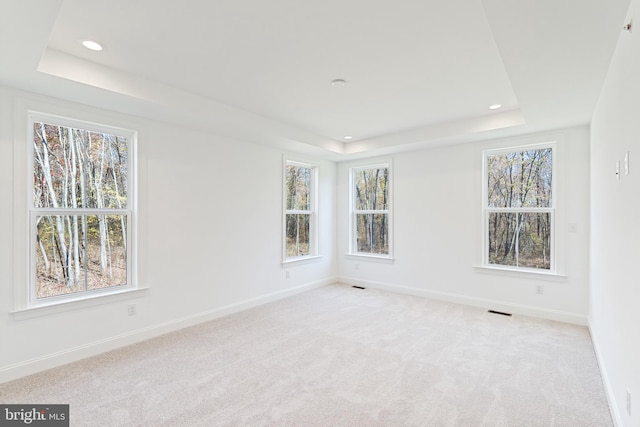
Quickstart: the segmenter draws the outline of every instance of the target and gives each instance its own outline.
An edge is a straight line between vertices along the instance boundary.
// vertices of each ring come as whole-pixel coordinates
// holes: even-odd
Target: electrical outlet
[[[137,314],[136,304],[130,304],[127,306],[128,316],[133,316]]]
[[[290,272],[291,271],[287,270],[286,269],[285,274],[286,279],[289,279],[290,277]]]
[[[543,293],[544,295],[544,286],[542,285],[537,285],[536,288],[536,294],[542,295]]]
[[[355,270],[359,270],[359,264],[355,264]]]
[[[629,389],[627,389],[626,392],[626,407],[628,415],[631,416],[631,393]]]

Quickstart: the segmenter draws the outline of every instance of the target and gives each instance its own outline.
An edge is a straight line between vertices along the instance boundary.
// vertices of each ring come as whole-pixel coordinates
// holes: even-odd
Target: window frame
[[[319,258],[319,245],[318,238],[319,234],[318,207],[318,183],[319,167],[317,163],[291,159],[283,155],[282,181],[282,264],[287,265],[314,259]],[[309,195],[310,203],[309,210],[291,210],[287,208],[287,166],[291,166],[311,169],[309,189]],[[309,221],[309,253],[306,255],[292,256],[287,256],[287,215],[292,214],[306,214],[310,216]]]
[[[559,160],[559,154],[558,141],[552,141],[531,143],[486,149],[482,151],[482,258],[482,267],[484,268],[522,273],[531,273],[545,275],[561,275],[559,265],[559,252],[561,245],[558,238],[559,203],[560,197],[559,172],[558,168]],[[490,155],[536,150],[550,148],[552,152],[552,183],[551,188],[552,194],[550,207],[498,208],[488,206],[488,159]],[[489,228],[488,224],[490,213],[549,213],[550,217],[549,255],[549,269],[517,266],[489,263]]]
[[[393,176],[392,159],[386,161],[354,165],[349,168],[349,250],[348,255],[351,256],[383,261],[394,261],[393,230]],[[387,202],[388,209],[366,210],[357,210],[355,196],[355,175],[358,171],[370,169],[382,169],[384,168],[388,169]],[[387,228],[388,254],[364,252],[357,251],[357,214],[387,214]]]
[[[26,160],[28,177],[26,181],[26,197],[28,249],[26,284],[26,295],[22,298],[16,298],[14,313],[22,313],[29,310],[42,309],[80,302],[82,306],[94,305],[94,301],[86,304],[87,300],[103,299],[108,300],[117,300],[122,298],[124,294],[136,294],[140,289],[137,285],[136,263],[137,243],[137,132],[126,128],[32,110],[27,110],[26,114],[27,130],[21,143],[26,145]],[[98,133],[106,133],[127,138],[127,202],[125,207],[116,209],[106,208],[37,208],[34,204],[33,194],[35,161],[33,144],[34,138],[34,124],[38,122],[80,129]],[[48,215],[77,215],[81,216],[102,215],[126,215],[127,234],[126,239],[126,283],[93,290],[87,290],[61,295],[40,298],[36,297],[37,225],[37,217]],[[59,312],[59,309],[46,311]]]

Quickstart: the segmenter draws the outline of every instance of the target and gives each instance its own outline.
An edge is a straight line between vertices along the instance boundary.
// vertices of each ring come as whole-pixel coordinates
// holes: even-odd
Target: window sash
[[[364,212],[356,212],[352,215],[353,229],[354,227],[352,244],[353,246],[353,253],[357,254],[368,255],[390,256],[391,247],[390,242],[390,217],[389,212],[371,211]],[[359,238],[361,237],[359,234],[359,217],[370,217],[373,222],[371,224],[371,235],[367,236],[369,244],[370,250],[360,250]],[[382,246],[377,251],[373,249],[377,246],[375,240],[376,240],[374,235],[377,230],[374,224],[376,217],[385,217],[382,220],[385,226],[384,234],[379,242]]]
[[[97,185],[86,174],[91,163],[100,160],[104,172],[100,185],[111,182],[118,191],[116,198],[109,191],[103,191],[99,199],[94,200],[91,196],[81,199],[79,194],[74,198],[72,193],[57,193],[60,189],[42,190],[43,197],[50,205],[38,206],[33,195],[31,209],[72,209],[71,203],[76,204],[76,199],[80,204],[98,202],[106,200],[118,205],[118,209],[130,209],[133,185],[132,168],[133,146],[134,132],[87,123],[40,113],[31,113],[29,123],[30,169],[33,173],[31,183],[31,192],[41,186],[50,187],[63,185],[72,190],[84,179],[88,190]],[[65,160],[57,165],[64,168],[64,183],[60,183],[62,176],[53,173],[57,157]],[[42,137],[46,126],[59,127],[58,135]],[[39,185],[34,181],[36,170],[46,178],[45,171],[49,178]],[[100,206],[77,206],[76,209],[99,209]],[[116,166],[114,153],[118,153],[117,157],[120,161],[123,155],[126,158],[126,162],[118,162]],[[53,200],[47,199],[50,192],[54,192]],[[118,186],[119,179],[123,179],[125,184]],[[41,123],[40,132],[34,128]],[[91,135],[98,136],[98,140],[93,139]],[[105,139],[104,135],[109,135],[110,139]],[[44,140],[48,148],[44,149]]]
[[[486,231],[484,249],[485,256],[484,263],[487,265],[509,268],[526,269],[537,271],[555,271],[555,210],[535,211],[520,211],[516,212],[503,210],[501,211],[486,212],[484,223]],[[514,214],[526,214],[530,213],[537,214],[543,213],[549,215],[548,222],[548,250],[545,249],[544,235],[542,238],[542,253],[543,259],[542,266],[527,266],[527,259],[525,255],[520,256],[519,244],[520,246],[520,236],[526,237],[525,233],[520,234],[520,229],[518,226],[518,235],[511,235],[512,242],[510,242],[513,246],[512,251],[513,264],[509,263],[491,262],[491,240],[490,236],[491,230],[491,213]],[[549,268],[543,267],[548,263]],[[514,230],[506,230],[510,232],[514,233]]]
[[[314,217],[313,213],[295,213],[293,214],[287,214],[285,220],[285,249],[287,258],[292,259],[310,256],[313,256],[313,243],[314,233],[313,229]],[[294,216],[293,221],[295,221],[295,239],[293,239],[294,235],[289,235],[289,219]],[[299,232],[301,231],[306,234],[306,239],[300,240]],[[298,222],[299,217],[308,217],[299,224]]]
[[[98,210],[86,209],[33,209],[30,214],[30,233],[31,239],[30,260],[30,273],[29,304],[34,305],[39,303],[81,297],[86,294],[110,293],[114,291],[133,288],[132,280],[133,264],[132,248],[133,236],[132,222],[133,214],[130,210],[108,210],[102,209]],[[47,296],[38,297],[38,256],[40,252],[38,225],[38,217],[64,217],[119,216],[124,217],[125,237],[122,242],[124,249],[125,265],[125,283],[109,285],[88,289],[88,264],[91,260],[89,254],[83,251],[82,256],[83,260],[82,271],[84,278],[82,283],[77,283],[78,287],[84,284],[84,288],[73,292],[68,292]],[[87,251],[87,236],[83,235],[77,243],[82,242],[82,247]],[[71,264],[73,254],[69,250],[67,263]],[[108,243],[114,250],[118,246]],[[110,258],[107,263],[112,264],[114,258]],[[107,234],[112,230],[107,229]]]

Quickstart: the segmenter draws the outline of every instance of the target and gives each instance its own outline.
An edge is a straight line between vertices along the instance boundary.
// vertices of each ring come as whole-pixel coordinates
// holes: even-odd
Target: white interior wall
[[[234,141],[199,131],[112,113],[62,101],[0,88],[0,308],[0,382],[225,314],[311,287],[335,281],[337,269],[335,259],[335,162],[319,161],[319,193],[320,259],[290,267],[288,279],[282,266],[282,179],[283,155],[296,156],[270,147]],[[27,198],[26,165],[14,164],[14,136],[23,135],[25,130],[13,128],[15,123],[20,124],[25,106],[60,115],[79,115],[82,119],[138,130],[138,178],[139,182],[138,277],[140,286],[150,288],[145,294],[135,298],[26,319],[18,319],[12,314],[14,283],[22,278],[27,236],[17,235],[18,246],[14,243],[12,228],[17,223],[16,233],[24,234],[22,210],[13,206],[14,192]],[[128,317],[126,306],[133,303],[137,305],[137,315]]]
[[[349,216],[348,199],[349,168],[355,163],[345,161],[338,166],[338,239],[339,275],[345,282],[405,292],[511,312],[532,315],[582,324],[586,324],[588,307],[589,183],[589,134],[587,126],[508,140],[458,145],[392,155],[395,260],[393,263],[373,261],[364,258],[347,256]],[[562,156],[565,168],[558,168],[558,178],[565,190],[559,202],[565,206],[564,214],[556,218],[557,239],[564,247],[564,277],[551,277],[490,271],[476,268],[481,262],[482,150],[490,148],[513,146],[558,140],[558,157]],[[568,233],[568,223],[577,225],[577,233]],[[544,285],[544,295],[536,294],[536,285]]]
[[[640,300],[640,123],[637,104],[640,95],[640,33],[634,27],[632,33],[622,32],[593,119],[591,129],[591,213],[591,297],[590,324],[614,415],[619,426],[640,426],[640,332],[640,311],[638,307]],[[636,27],[640,21],[640,0],[633,0],[625,23],[632,19]],[[630,154],[630,175],[625,175],[623,158],[628,150]],[[632,393],[631,416],[627,411],[627,389]],[[620,162],[622,173],[618,181],[615,176],[616,162]]]
[[[481,144],[469,144],[393,155],[396,261],[392,264],[371,262],[344,256],[348,249],[348,162],[337,165],[331,162],[320,162],[320,239],[321,260],[291,268],[289,280],[281,267],[281,150],[229,140],[210,134],[151,121],[107,114],[139,131],[140,191],[139,280],[151,290],[143,297],[47,316],[17,321],[11,313],[16,272],[14,258],[20,256],[13,244],[14,207],[11,202],[14,189],[13,157],[14,111],[13,97],[26,95],[0,86],[0,317],[0,382],[244,307],[340,276],[345,281],[516,312],[583,323],[588,307],[589,250],[591,246],[591,296],[590,325],[619,425],[640,425],[637,403],[632,417],[625,415],[626,388],[632,392],[636,403],[640,390],[640,335],[634,330],[640,319],[635,305],[640,296],[637,285],[640,226],[638,222],[638,175],[634,168],[640,130],[634,101],[640,94],[640,49],[637,34],[623,33],[591,128],[591,225],[589,229],[589,137],[587,128],[566,129],[552,134],[563,136],[567,166],[564,178],[566,215],[560,228],[566,242],[565,278],[549,279],[483,272],[473,267],[479,263],[480,225],[479,217]],[[630,150],[632,173],[615,182],[613,170],[616,160],[623,160],[625,150]],[[101,115],[101,111],[50,99],[51,104]],[[502,142],[507,146],[547,137],[542,135]],[[138,314],[130,318],[125,314],[128,302],[138,305]],[[567,233],[568,223],[577,224],[578,233]],[[534,294],[537,284],[544,285],[544,295]],[[640,9],[639,0],[633,0],[632,10]]]

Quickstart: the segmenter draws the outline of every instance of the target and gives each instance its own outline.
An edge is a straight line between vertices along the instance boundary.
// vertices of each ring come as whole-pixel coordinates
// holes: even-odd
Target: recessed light
[[[333,79],[335,80],[331,81],[331,85],[335,87],[341,87],[346,85],[346,81],[342,79]]]
[[[103,50],[103,47],[97,42],[89,40],[82,41],[82,45],[86,48],[93,51],[99,51]]]
[[[348,135],[346,136],[344,136],[345,141],[346,140],[350,140],[354,138],[353,137]]]
[[[490,108],[488,109],[492,110],[496,110],[501,108],[503,106],[500,104],[494,104],[488,107]]]

